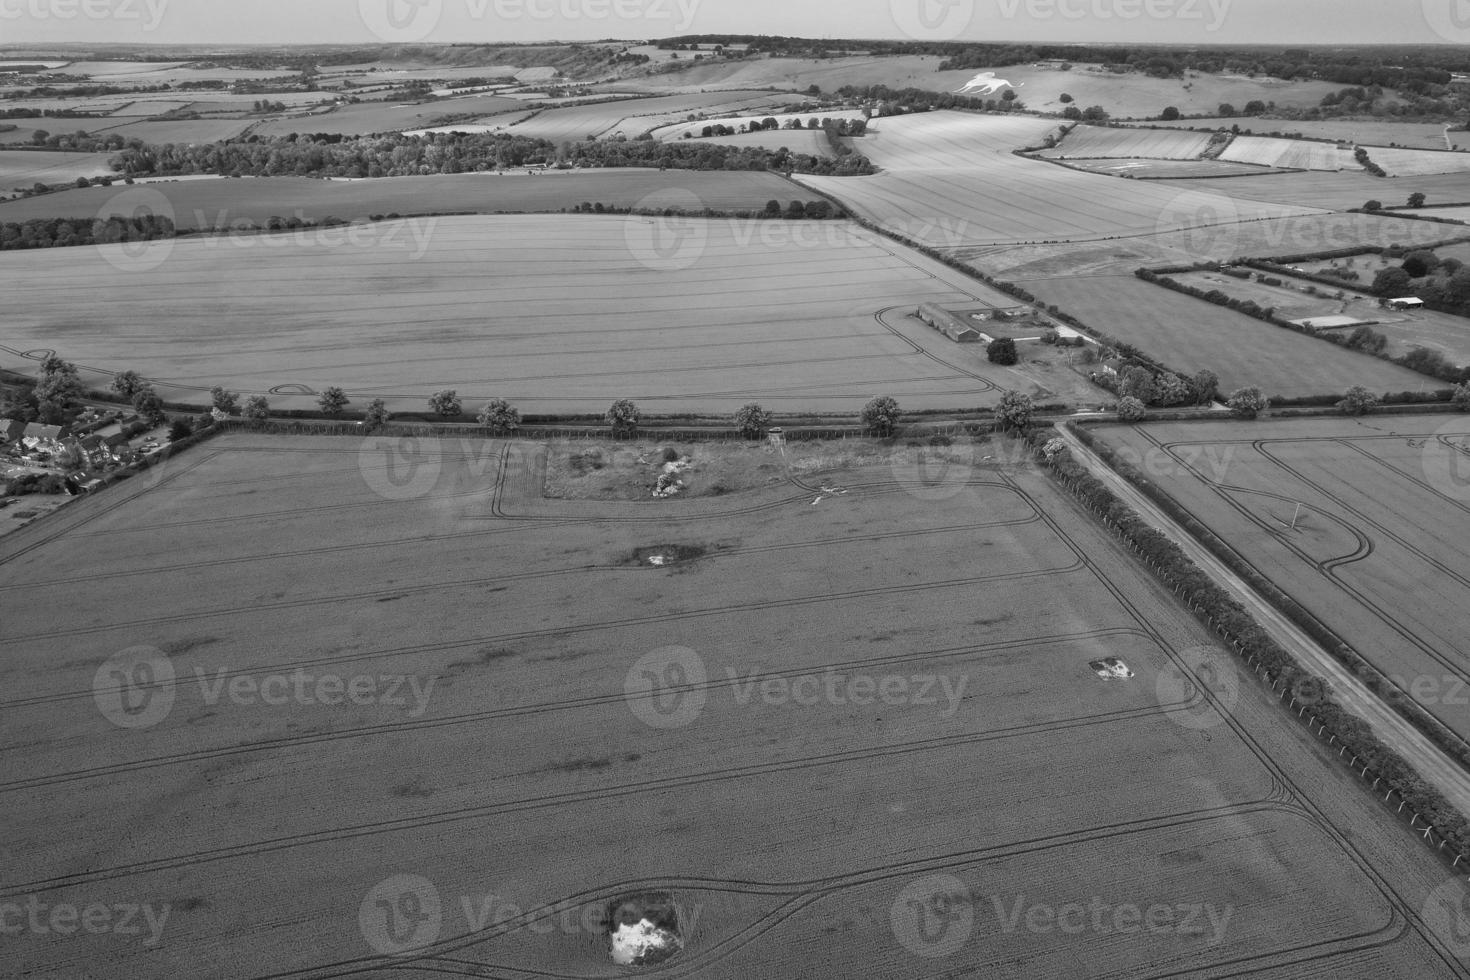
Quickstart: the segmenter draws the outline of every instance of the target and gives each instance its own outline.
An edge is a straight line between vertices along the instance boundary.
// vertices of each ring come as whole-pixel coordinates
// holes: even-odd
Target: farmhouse
[[[935,304],[926,302],[920,306],[916,312],[916,316],[927,324],[942,332],[952,340],[961,343],[979,343],[983,335],[976,329],[964,323],[959,317]]]
[[[1405,310],[1422,308],[1424,304],[1422,300],[1416,297],[1402,297],[1387,299],[1387,305],[1390,309],[1397,310]]]
[[[23,421],[5,418],[0,418],[0,446],[7,446],[19,442],[27,425]]]
[[[22,444],[29,450],[40,450],[53,453],[62,451],[62,442],[69,433],[69,429],[64,426],[47,425],[33,422],[26,425],[21,440]]]

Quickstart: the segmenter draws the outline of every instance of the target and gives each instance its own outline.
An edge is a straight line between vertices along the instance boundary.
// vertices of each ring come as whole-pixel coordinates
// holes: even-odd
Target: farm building
[[[1387,300],[1387,305],[1390,309],[1397,310],[1405,310],[1422,308],[1424,304],[1422,300],[1416,297],[1402,297]]]
[[[23,421],[5,418],[0,418],[0,446],[6,446],[19,441],[23,435],[26,425]]]
[[[919,319],[943,333],[952,340],[961,343],[979,343],[983,337],[980,331],[969,325],[952,313],[932,303],[923,303],[916,312]]]
[[[28,449],[34,450],[38,449],[49,452],[59,452],[62,447],[62,442],[69,434],[69,427],[49,425],[38,423],[29,423],[25,428],[21,440],[23,445]]]

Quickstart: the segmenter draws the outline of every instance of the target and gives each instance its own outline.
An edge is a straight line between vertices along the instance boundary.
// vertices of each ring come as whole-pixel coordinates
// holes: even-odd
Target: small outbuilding
[[[924,303],[917,309],[916,316],[927,324],[943,333],[957,343],[979,343],[983,336],[980,331],[967,324],[956,315],[932,303]]]
[[[1402,297],[1387,299],[1387,305],[1390,309],[1397,310],[1421,309],[1424,305],[1423,300],[1416,297]]]

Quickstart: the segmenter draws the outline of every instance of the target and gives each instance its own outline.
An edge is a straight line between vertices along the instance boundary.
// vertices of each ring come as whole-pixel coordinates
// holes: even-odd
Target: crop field
[[[844,222],[769,222],[554,215],[419,219],[282,235],[158,242],[130,258],[120,245],[76,250],[62,266],[42,252],[6,252],[4,271],[12,277],[5,343],[15,352],[57,347],[93,372],[143,366],[165,395],[198,401],[214,383],[269,396],[278,407],[310,408],[322,386],[340,384],[360,404],[381,396],[398,410],[422,410],[430,393],[454,387],[471,409],[492,397],[507,397],[524,411],[601,412],[617,398],[635,398],[650,411],[731,411],[754,399],[775,409],[855,413],[876,394],[891,394],[913,408],[994,405],[1006,388],[1024,389],[1040,401],[1095,401],[1098,389],[1068,370],[1037,373],[990,364],[981,345],[956,345],[910,316],[921,301],[984,305],[1002,297],[939,264]],[[97,286],[82,298],[74,289],[78,274]]]
[[[1400,213],[1425,217],[1441,218],[1470,223],[1470,205],[1465,206],[1412,209],[1403,209]],[[1467,194],[1470,194],[1470,187],[1467,187]]]
[[[137,934],[24,934],[7,943],[7,963],[25,976],[325,976],[354,972],[614,977],[608,917],[622,901],[664,903],[684,945],[667,967],[712,978],[786,975],[800,961],[836,975],[918,978],[952,963],[1015,976],[1134,976],[1163,964],[1188,975],[1463,977],[1450,942],[1419,915],[1444,866],[1261,688],[1238,677],[1229,656],[1101,530],[1030,468],[976,463],[938,493],[909,476],[910,457],[865,464],[850,447],[794,447],[747,451],[767,485],[718,497],[634,502],[544,498],[545,472],[566,462],[538,444],[231,436],[0,540],[0,584],[13,611],[3,622],[8,867],[6,901],[144,906],[155,915]],[[1105,909],[1100,926],[1040,929],[1037,914],[1075,904]],[[639,556],[678,548],[705,556],[658,568]],[[607,447],[630,470],[660,445]],[[1113,656],[1133,675],[1104,681],[1089,664]],[[71,612],[59,618],[39,598],[64,587]],[[408,461],[414,478],[395,483],[394,461]]]
[[[418,104],[384,103],[380,102],[349,104],[325,112],[267,120],[257,123],[252,132],[263,137],[284,136],[293,133],[327,133],[353,136],[428,128],[451,116],[477,112],[492,114],[525,109],[523,105],[513,100],[487,95],[434,101]]]
[[[1037,143],[1056,126],[1048,120],[942,111],[879,119],[862,140],[863,152],[886,172],[871,176],[843,178],[800,176],[800,182],[835,196],[860,213],[883,226],[939,248],[1035,241],[1085,239],[1156,232],[1162,227],[1188,227],[1201,219],[1193,208],[1181,207],[1180,190],[1150,182],[1122,183],[1047,162],[1016,157],[1010,150]],[[1289,206],[1241,201],[1235,206],[1241,219],[1302,212]]]
[[[1213,159],[1197,160],[1113,159],[1077,159],[1067,158],[1066,166],[1093,173],[1139,179],[1168,179],[1263,175],[1274,171],[1255,165],[1227,162]]]
[[[664,173],[648,169],[597,168],[583,170],[460,174],[349,180],[279,177],[230,179],[206,176],[148,183],[146,187],[162,197],[140,196],[140,187],[94,187],[11,201],[0,205],[0,222],[20,222],[33,218],[69,217],[90,219],[101,214],[131,214],[140,203],[165,211],[165,203],[179,229],[217,228],[244,219],[263,224],[271,216],[323,219],[364,220],[375,214],[542,212],[566,210],[585,202],[633,208],[650,195],[679,190],[695,196],[701,206],[721,210],[761,210],[773,197],[784,202],[809,195],[774,174],[747,171],[684,171]]]
[[[1279,276],[1286,285],[1278,287],[1254,281],[1244,281],[1212,272],[1193,272],[1169,276],[1174,280],[1204,290],[1218,290],[1230,297],[1253,301],[1261,306],[1274,308],[1280,318],[1289,320],[1333,316],[1344,316],[1374,324],[1371,328],[1388,338],[1387,353],[1397,357],[1420,347],[1440,352],[1450,364],[1470,365],[1470,321],[1454,315],[1429,310],[1406,312],[1386,310],[1379,307],[1376,298],[1353,289],[1346,282],[1341,289],[1344,299],[1331,298],[1337,290],[1309,281]],[[1316,290],[1316,296],[1306,293],[1307,288]]]
[[[1269,421],[1251,427],[1248,434],[1228,424],[1156,424],[1103,430],[1109,442],[1143,452],[1160,449],[1175,461],[1210,458],[1224,461],[1218,469],[1184,464],[1152,467],[1151,478],[1243,557],[1388,676],[1402,695],[1412,697],[1460,737],[1470,736],[1470,714],[1464,707],[1470,681],[1470,653],[1464,647],[1466,609],[1470,607],[1470,539],[1447,530],[1464,524],[1468,501],[1461,456],[1470,452],[1470,421],[1463,416],[1396,416],[1379,419],[1313,419]]]
[[[518,124],[512,129],[515,135],[559,141],[611,136],[620,132],[631,138],[658,127],[675,123],[692,113],[727,112],[753,112],[769,105],[785,105],[792,97],[788,94],[747,91],[714,92],[578,105],[546,110],[527,122]]]
[[[1427,390],[1440,384],[1406,368],[1308,336],[1124,275],[1017,280],[1042,301],[1081,316],[1090,326],[1135,345],[1171,368],[1192,373],[1206,368],[1218,374],[1223,392],[1247,385],[1259,385],[1268,395],[1292,397],[1341,392],[1358,383],[1377,391]]]
[[[1411,177],[1451,173],[1462,174],[1470,172],[1470,152],[1457,152],[1377,147],[1369,147],[1368,152],[1369,158],[1393,177]],[[1470,190],[1470,179],[1465,186]]]
[[[1074,159],[1081,158],[1147,158],[1187,160],[1197,158],[1208,148],[1211,139],[1210,134],[1159,130],[1124,129],[1078,125],[1069,132],[1055,148],[1038,151],[1037,155],[1050,158]]]
[[[1376,199],[1390,205],[1405,203],[1409,195],[1415,192],[1425,193],[1429,203],[1470,201],[1470,177],[1465,174],[1446,174],[1409,178],[1377,178],[1363,171],[1339,173],[1309,172],[1194,180],[1173,184],[1179,191],[1217,192],[1239,200],[1267,201],[1313,208],[1336,210],[1362,207],[1367,201]]]
[[[1355,159],[1353,151],[1340,148],[1335,144],[1302,140],[1293,140],[1251,136],[1236,136],[1219,157],[1224,160],[1273,167],[1325,171],[1362,171],[1361,165]]]
[[[151,121],[132,121],[98,130],[102,134],[117,134],[126,139],[138,139],[155,144],[178,143],[207,143],[230,139],[239,136],[251,126],[251,120],[238,119],[206,119]]]
[[[1443,124],[1418,122],[1399,122],[1357,119],[1325,120],[1288,120],[1252,117],[1217,117],[1168,121],[1150,120],[1149,125],[1175,128],[1230,129],[1235,125],[1253,135],[1298,134],[1308,137],[1339,140],[1368,145],[1370,152],[1374,146],[1398,146],[1436,150],[1448,149]],[[1465,144],[1470,135],[1462,131],[1450,131],[1450,141]]]
[[[89,177],[109,174],[113,171],[106,165],[111,153],[82,153],[54,151],[5,150],[0,152],[0,194],[15,188],[28,188],[37,183],[51,184],[73,181],[80,177]]]

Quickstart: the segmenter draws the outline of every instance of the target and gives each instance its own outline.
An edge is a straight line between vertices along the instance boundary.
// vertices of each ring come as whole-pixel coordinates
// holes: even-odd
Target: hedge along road
[[[1214,556],[1193,537],[1080,441],[1066,424],[1056,429],[1076,458],[1149,523],[1175,541],[1198,566],[1234,595],[1283,648],[1328,681],[1341,703],[1370,724],[1381,740],[1413,765],[1423,779],[1437,789],[1463,813],[1470,813],[1470,774],[1355,677],[1343,665]]]

